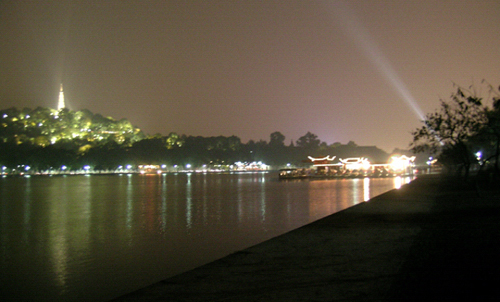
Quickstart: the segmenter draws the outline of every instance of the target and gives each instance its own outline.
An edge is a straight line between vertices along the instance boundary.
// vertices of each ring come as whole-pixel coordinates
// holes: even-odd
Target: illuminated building
[[[309,160],[313,163],[313,167],[317,168],[316,169],[316,174],[329,174],[333,173],[336,174],[337,170],[333,167],[338,167],[341,165],[339,164],[334,164],[333,162],[336,157],[336,156],[331,157],[329,156],[324,157],[320,158],[315,158],[311,156],[308,156]]]
[[[353,158],[339,159],[339,160],[344,166],[345,171],[346,170],[363,170],[365,171],[370,169],[372,165],[371,164],[367,158],[359,157],[355,157],[357,158]]]
[[[63,87],[62,82],[60,86],[60,91],[58,101],[58,105],[57,109],[60,110],[64,108],[65,108],[65,104],[64,97]]]
[[[416,156],[408,157],[404,155],[403,155],[401,156],[392,156],[391,159],[390,166],[392,170],[395,174],[405,174],[403,175],[409,174],[413,174],[413,169],[414,163]]]
[[[309,178],[343,178],[376,177],[385,177],[408,176],[413,175],[414,161],[416,157],[408,157],[404,155],[400,156],[393,156],[389,163],[373,164],[365,157],[338,158],[338,162],[334,162],[336,156],[329,156],[318,158],[308,156],[309,161],[304,161],[312,164],[312,168],[306,169],[288,168],[279,170],[279,179],[286,179]]]

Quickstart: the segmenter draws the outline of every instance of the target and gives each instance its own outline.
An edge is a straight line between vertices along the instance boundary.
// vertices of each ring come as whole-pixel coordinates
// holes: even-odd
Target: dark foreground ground
[[[120,298],[115,301],[344,301],[361,300],[378,301],[479,300],[500,300],[500,191],[483,190],[478,193],[472,186],[439,177],[422,177],[402,187],[293,231],[196,269],[165,280]]]

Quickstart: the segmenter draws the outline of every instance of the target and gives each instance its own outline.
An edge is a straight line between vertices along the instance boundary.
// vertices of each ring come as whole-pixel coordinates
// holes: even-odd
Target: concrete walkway
[[[422,177],[402,187],[293,231],[193,270],[168,279],[120,298],[115,301],[361,301],[413,300],[417,301],[436,300],[477,300],[500,299],[500,197],[497,192],[481,192],[481,198],[473,188],[433,177]]]

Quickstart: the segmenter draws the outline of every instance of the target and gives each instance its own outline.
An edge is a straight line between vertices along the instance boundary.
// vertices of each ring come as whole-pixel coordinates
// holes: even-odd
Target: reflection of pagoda
[[[63,86],[61,82],[60,89],[59,97],[58,101],[58,105],[57,109],[60,110],[64,108],[65,108],[65,103],[64,99]]]

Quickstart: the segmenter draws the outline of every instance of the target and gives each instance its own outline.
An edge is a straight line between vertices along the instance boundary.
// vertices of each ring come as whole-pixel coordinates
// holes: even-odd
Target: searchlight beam
[[[332,10],[338,23],[347,34],[352,38],[356,45],[391,85],[420,120],[424,120],[425,116],[416,101],[411,94],[390,63],[385,57],[375,42],[371,37],[368,32],[357,19],[355,13],[351,10],[346,2],[341,0],[335,0],[333,4]]]

